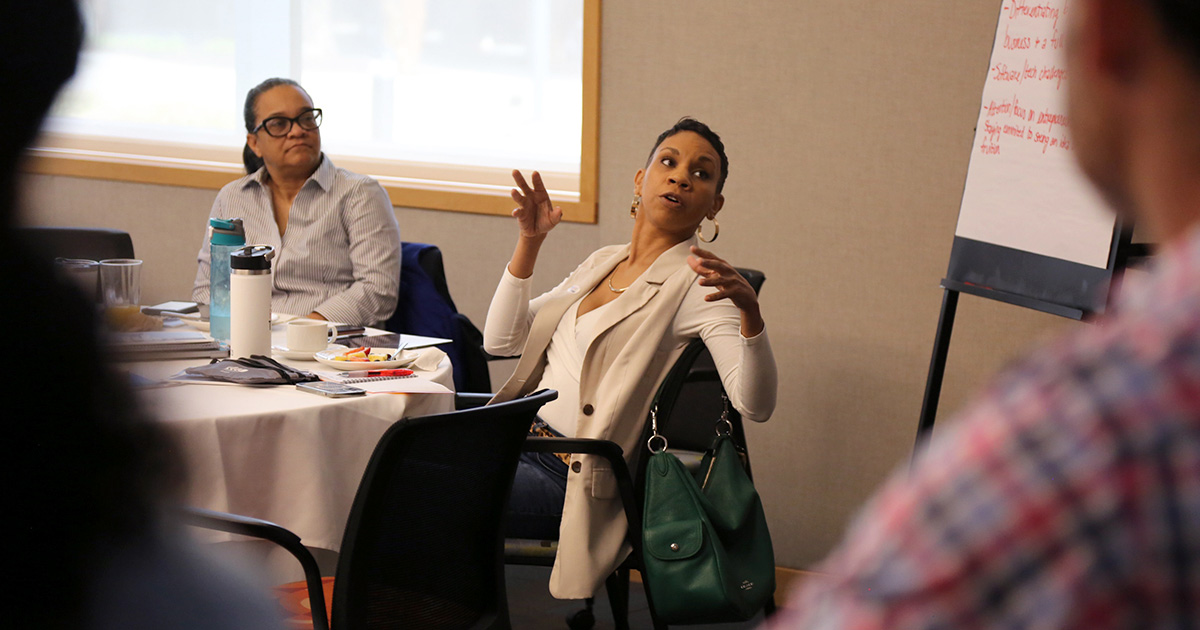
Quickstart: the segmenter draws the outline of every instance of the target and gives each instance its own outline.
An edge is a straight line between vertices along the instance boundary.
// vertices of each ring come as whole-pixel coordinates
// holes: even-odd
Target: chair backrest
[[[548,389],[517,400],[449,413],[401,420],[384,434],[374,451],[353,504],[342,543],[333,596],[333,628],[509,628],[504,582],[502,521],[523,441],[540,407],[558,395]]]
[[[711,355],[701,339],[694,339],[686,348],[662,382],[657,394],[659,433],[666,437],[672,450],[703,451],[710,447],[715,435],[715,428],[722,411],[725,392]],[[746,443],[741,415],[730,405],[729,417],[735,442],[744,448]],[[765,275],[759,270],[738,268],[738,272],[749,282],[758,294],[765,280]],[[636,472],[637,487],[639,491],[646,457],[639,457]],[[649,438],[650,430],[648,422],[645,435]],[[748,457],[745,462],[748,473],[750,469]]]
[[[40,253],[50,260],[60,257],[69,258],[99,260],[114,258],[134,258],[133,244],[129,233],[119,230],[102,228],[48,227],[20,227],[22,232],[28,235],[32,250]]]
[[[747,281],[752,287],[756,294],[760,294],[762,286],[765,281],[765,274],[759,270],[747,268],[735,268]]]
[[[383,327],[393,332],[448,338],[453,342],[448,346],[443,346],[451,358],[457,392],[491,392],[490,376],[486,356],[482,348],[483,336],[477,327],[464,315],[458,313],[449,291],[440,250],[432,244],[403,242],[401,252],[402,261],[399,296],[396,310]]]
[[[457,308],[450,294],[445,273],[443,257],[439,248],[433,245],[412,243],[411,246],[416,247],[418,251],[417,262],[433,283],[436,290],[443,300],[457,313]]]

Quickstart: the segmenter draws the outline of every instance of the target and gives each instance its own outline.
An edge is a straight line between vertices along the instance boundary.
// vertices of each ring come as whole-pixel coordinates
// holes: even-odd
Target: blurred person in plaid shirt
[[[899,470],[856,519],[843,543],[769,625],[778,628],[848,629],[973,628],[1200,628],[1200,0],[1069,0],[1066,53],[1070,84],[1067,110],[1081,167],[1117,213],[1152,231],[1160,245],[1152,273],[1138,286],[1127,282],[1114,309],[1101,321],[1040,349],[1007,371],[946,430],[933,439],[912,470]]]

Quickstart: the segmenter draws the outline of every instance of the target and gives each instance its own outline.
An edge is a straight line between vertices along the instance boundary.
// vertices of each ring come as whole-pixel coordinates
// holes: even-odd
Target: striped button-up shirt
[[[802,590],[770,625],[781,628],[846,629],[965,629],[976,628],[1117,629],[1186,628],[1200,626],[1200,229],[1162,251],[1153,274],[1137,287],[1128,282],[1114,314],[1041,349],[1006,372],[955,424],[939,432],[910,473],[900,469],[857,519],[846,540]]]
[[[304,184],[290,208],[286,232],[281,236],[273,215],[272,194],[266,183],[267,172],[264,167],[221,188],[212,207],[211,218],[243,218],[247,244],[264,244],[274,246],[272,308],[275,312],[302,315],[315,311],[329,320],[353,324],[375,325],[387,320],[397,305],[400,271],[400,233],[394,210],[384,190],[375,180],[334,166],[326,155],[318,168]],[[207,234],[198,252],[198,269],[193,291],[193,301],[209,303],[209,244]]]

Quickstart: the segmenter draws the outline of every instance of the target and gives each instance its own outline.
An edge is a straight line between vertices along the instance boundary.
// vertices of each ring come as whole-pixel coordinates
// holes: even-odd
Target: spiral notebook
[[[322,371],[317,373],[321,379],[335,382],[348,384],[363,383],[379,381],[417,378],[416,374],[411,372],[407,374],[401,375],[363,376],[354,376],[349,372],[328,372]]]
[[[314,371],[323,380],[343,383],[354,384],[370,392],[381,393],[440,394],[453,394],[452,390],[441,384],[433,381],[421,374],[405,376],[358,377],[342,376],[346,372]]]

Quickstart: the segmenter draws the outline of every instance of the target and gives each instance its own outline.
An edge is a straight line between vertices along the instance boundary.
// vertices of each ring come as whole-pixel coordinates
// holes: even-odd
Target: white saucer
[[[284,358],[292,360],[304,360],[313,361],[314,359],[315,352],[309,351],[293,351],[281,346],[272,346],[272,354],[284,357]]]

